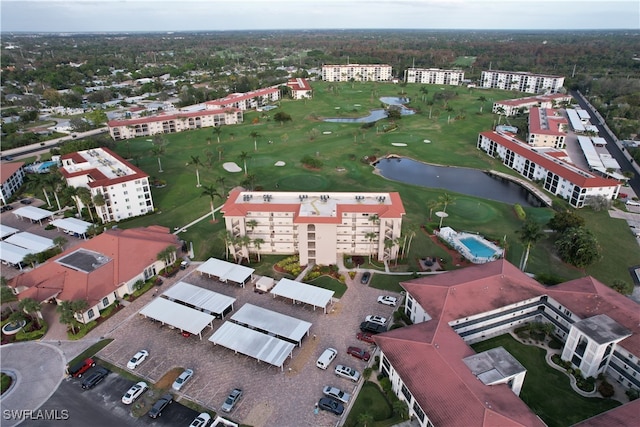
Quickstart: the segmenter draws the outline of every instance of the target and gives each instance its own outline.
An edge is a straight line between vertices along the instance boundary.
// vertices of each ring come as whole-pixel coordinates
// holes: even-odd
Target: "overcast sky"
[[[640,29],[640,0],[592,0],[475,0],[98,0],[0,0],[1,31],[52,32],[103,32],[136,31],[158,32],[171,31],[277,29],[351,29],[374,28],[449,29]]]

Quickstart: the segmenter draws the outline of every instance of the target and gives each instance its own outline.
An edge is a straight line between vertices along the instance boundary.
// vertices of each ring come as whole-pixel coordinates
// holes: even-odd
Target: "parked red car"
[[[68,367],[67,371],[70,376],[75,377],[81,377],[88,370],[96,365],[95,361],[91,357],[84,360],[75,364],[75,365]]]
[[[375,344],[375,342],[372,334],[364,332],[358,332],[356,335],[357,339],[371,344]]]
[[[351,346],[349,347],[348,348],[347,353],[357,358],[365,361],[369,361],[370,357],[370,353],[364,350],[357,347]]]

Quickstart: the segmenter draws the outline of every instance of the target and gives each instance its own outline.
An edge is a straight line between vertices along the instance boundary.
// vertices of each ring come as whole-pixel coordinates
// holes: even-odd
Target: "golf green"
[[[287,176],[278,180],[279,188],[281,190],[310,191],[319,191],[327,189],[329,185],[328,181],[324,177],[317,175],[296,174]]]

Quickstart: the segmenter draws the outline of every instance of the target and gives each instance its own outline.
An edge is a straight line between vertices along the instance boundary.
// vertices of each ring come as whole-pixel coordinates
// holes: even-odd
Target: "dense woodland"
[[[105,90],[86,94],[84,88],[96,80],[115,82],[144,77],[154,78],[167,73],[179,81],[178,94],[183,105],[217,98],[232,92],[242,92],[284,82],[288,74],[284,67],[295,67],[294,75],[306,76],[311,71],[329,63],[384,63],[392,65],[395,75],[401,78],[407,67],[463,68],[467,79],[478,80],[482,70],[497,69],[564,75],[567,88],[580,90],[589,96],[619,137],[626,139],[635,137],[640,132],[640,31],[574,31],[556,32],[384,30],[333,31],[260,31],[153,34],[84,34],[62,35],[4,34],[1,59],[2,107],[11,106],[4,97],[11,93],[43,95],[40,99],[51,105],[80,106],[83,101],[95,102],[147,92],[159,92],[162,98],[166,89],[157,79],[136,89]],[[38,98],[25,98],[15,103],[31,109],[38,105]],[[72,89],[69,93],[60,95],[57,90]]]

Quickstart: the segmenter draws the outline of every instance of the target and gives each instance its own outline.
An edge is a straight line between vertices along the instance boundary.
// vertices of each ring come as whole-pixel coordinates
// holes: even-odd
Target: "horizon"
[[[328,0],[319,4],[292,0],[237,0],[233,2],[223,2],[212,0],[66,0],[1,0],[1,33],[137,33],[255,31],[400,30],[505,31],[581,31],[614,30],[631,31],[640,29],[640,3],[635,0],[619,0],[608,2],[597,0],[540,0],[533,2],[521,0]]]

